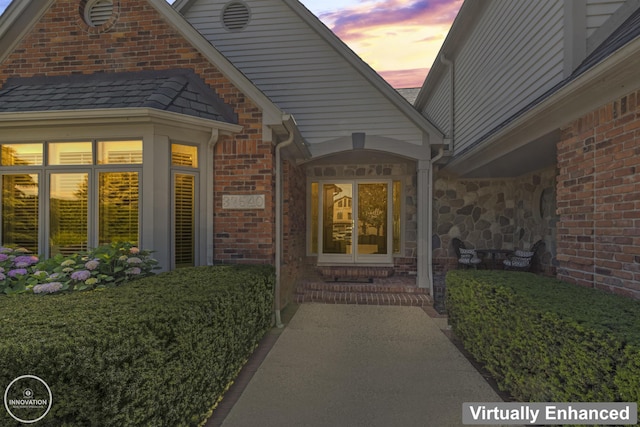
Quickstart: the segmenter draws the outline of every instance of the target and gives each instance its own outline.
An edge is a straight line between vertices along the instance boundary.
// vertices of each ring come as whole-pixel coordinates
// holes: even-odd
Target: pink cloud
[[[381,0],[368,8],[357,7],[344,9],[339,11],[323,14],[320,18],[324,21],[329,23],[333,31],[342,39],[347,42],[363,38],[362,34],[364,29],[391,26],[414,25],[436,25],[449,24],[454,20],[463,0],[412,0],[408,1],[398,0]]]
[[[421,87],[430,68],[417,68],[415,69],[380,71],[379,73],[393,88],[414,88]]]

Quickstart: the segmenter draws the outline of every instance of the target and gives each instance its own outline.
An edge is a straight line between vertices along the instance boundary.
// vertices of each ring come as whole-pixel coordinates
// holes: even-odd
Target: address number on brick
[[[223,209],[265,209],[265,195],[223,195],[222,201]]]

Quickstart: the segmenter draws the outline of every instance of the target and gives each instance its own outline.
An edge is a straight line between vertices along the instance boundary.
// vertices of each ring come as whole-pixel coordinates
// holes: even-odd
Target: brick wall
[[[50,76],[102,72],[116,72],[183,68],[192,69],[234,109],[244,130],[232,139],[221,141],[216,148],[216,211],[215,226],[216,260],[228,262],[260,262],[269,263],[273,261],[273,181],[274,172],[272,144],[262,141],[262,112],[221,74],[219,70],[197,51],[144,0],[123,0],[115,3],[117,17],[103,27],[93,28],[83,22],[79,0],[57,0],[0,66],[0,86],[10,77]],[[267,195],[266,210],[247,212],[221,212],[221,194],[248,194],[263,193]]]
[[[562,128],[562,136],[558,147],[557,207],[560,220],[558,227],[558,278],[579,284],[602,289],[640,299],[640,173],[640,90],[606,104]]]
[[[293,300],[296,281],[302,277],[305,272],[306,252],[306,178],[304,169],[286,161],[283,168],[283,252],[281,270],[281,303],[283,307]]]

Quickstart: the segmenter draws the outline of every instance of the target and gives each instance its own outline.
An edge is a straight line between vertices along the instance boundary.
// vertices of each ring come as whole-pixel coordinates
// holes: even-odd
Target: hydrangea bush
[[[86,253],[75,254],[67,256],[59,254],[49,259],[40,261],[38,257],[21,248],[12,248],[0,247],[0,293],[10,294],[28,292],[39,294],[55,293],[61,291],[78,291],[117,286],[129,280],[153,274],[152,270],[159,268],[156,260],[151,257],[151,251],[142,250],[129,243],[114,243],[107,245],[101,246]]]

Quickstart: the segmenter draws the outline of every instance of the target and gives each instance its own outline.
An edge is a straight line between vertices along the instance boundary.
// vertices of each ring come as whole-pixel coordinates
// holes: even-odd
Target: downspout
[[[449,68],[450,80],[450,101],[449,116],[450,130],[449,135],[444,138],[448,146],[446,151],[452,151],[454,144],[454,131],[455,101],[454,66],[452,61],[448,59],[443,53],[440,57],[440,61]],[[432,207],[433,199],[433,184],[434,168],[436,164],[445,154],[445,147],[440,147],[437,154],[430,159],[429,175],[428,198],[430,204],[430,208],[428,214],[428,236],[432,240],[433,232],[433,211]],[[427,267],[427,272],[430,283],[430,289],[432,297],[434,297],[433,259],[433,244],[429,241],[428,252],[428,257],[429,261]]]
[[[455,103],[455,94],[454,65],[452,61],[446,58],[446,57],[443,53],[440,57],[440,61],[449,68],[450,82],[450,102],[449,115],[450,131],[448,136],[445,136],[445,140],[448,140],[448,150],[453,150],[454,134]],[[440,156],[435,160],[439,160]]]
[[[284,326],[281,320],[280,291],[281,293],[281,271],[282,251],[283,205],[282,207],[283,200],[282,169],[281,150],[294,142],[295,134],[293,130],[289,128],[288,123],[291,117],[288,115],[283,115],[283,122],[289,133],[288,139],[276,145],[275,151],[276,171],[276,193],[275,232],[276,236],[275,243],[275,260],[276,280],[274,290],[274,306],[276,327],[283,328]]]

